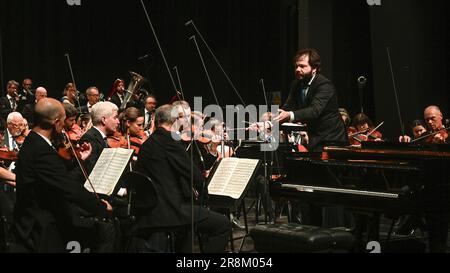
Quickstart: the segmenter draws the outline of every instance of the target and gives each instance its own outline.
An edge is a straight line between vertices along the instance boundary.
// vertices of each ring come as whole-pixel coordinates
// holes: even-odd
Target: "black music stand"
[[[232,232],[230,238],[230,247],[232,252],[234,252],[234,241],[237,240],[242,239],[239,249],[239,252],[241,252],[246,238],[249,234],[247,215],[245,205],[245,197],[247,193],[250,183],[254,178],[257,171],[261,163],[259,159],[256,165],[251,174],[250,178],[246,183],[244,189],[238,198],[234,198],[229,196],[223,195],[214,194],[214,193],[209,194],[208,204],[214,208],[221,209],[225,209],[228,216],[229,216],[232,210],[239,207],[242,207],[244,215],[245,234],[241,237],[234,238]],[[220,165],[224,159],[221,159],[218,164],[215,165],[210,173],[207,183],[208,187],[214,178],[218,169]],[[237,157],[233,159],[238,159]]]

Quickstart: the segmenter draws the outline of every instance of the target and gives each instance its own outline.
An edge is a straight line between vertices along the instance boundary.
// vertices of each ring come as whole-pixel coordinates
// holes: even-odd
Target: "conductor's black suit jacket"
[[[107,217],[106,206],[70,176],[62,158],[57,153],[54,148],[47,143],[44,138],[32,131],[26,139],[20,151],[16,167],[17,200],[14,212],[15,223],[13,229],[17,242],[33,252],[59,252],[65,250],[64,232],[68,230],[73,222],[71,206],[76,205],[93,214],[100,217]]]
[[[307,124],[309,139],[309,146],[310,150],[315,150],[318,146],[330,143],[340,142],[347,143],[347,135],[344,124],[338,110],[339,106],[336,91],[334,85],[327,78],[320,74],[317,74],[310,86],[306,97],[303,102],[299,97],[301,90],[307,87],[299,80],[294,80],[291,85],[289,96],[282,108],[287,111],[293,111],[294,115],[294,121],[299,121]]]

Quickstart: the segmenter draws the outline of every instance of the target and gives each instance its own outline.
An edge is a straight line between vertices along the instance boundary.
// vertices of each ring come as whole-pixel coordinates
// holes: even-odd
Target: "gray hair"
[[[97,87],[93,86],[92,86],[86,89],[86,95],[91,95],[92,94],[91,91],[92,90],[94,89],[98,91],[99,93],[99,89]]]
[[[9,82],[8,80],[7,87],[7,88],[11,86],[12,85],[14,85],[18,87],[19,85],[19,83],[18,82],[14,80],[10,80]]]
[[[155,122],[157,126],[159,126],[163,124],[172,125],[178,117],[178,113],[175,111],[172,111],[176,109],[173,105],[168,104],[165,104],[157,108],[155,112]]]
[[[114,113],[114,112],[118,112],[118,106],[110,102],[99,102],[94,105],[93,105],[91,109],[92,122],[93,126],[101,124],[102,118],[105,117],[109,117],[115,114]]]
[[[11,112],[7,117],[7,123],[13,122],[11,121],[15,119],[19,118],[22,119],[23,119],[23,115],[22,117],[21,113],[17,112]]]

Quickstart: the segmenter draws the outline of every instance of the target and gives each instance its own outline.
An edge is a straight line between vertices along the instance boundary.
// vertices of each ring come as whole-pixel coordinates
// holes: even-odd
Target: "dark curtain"
[[[65,0],[5,0],[0,2],[0,21],[3,46],[3,78],[0,89],[4,92],[6,81],[13,79],[19,81],[28,76],[34,80],[34,87],[42,85],[47,87],[50,96],[59,98],[66,83],[72,81],[65,53],[69,54],[78,90],[83,91],[95,84],[106,96],[116,78],[130,79],[128,71],[132,70],[148,78],[149,83],[146,87],[157,95],[160,103],[165,103],[176,93],[139,0],[105,1],[95,1],[81,0],[81,6],[69,6]],[[281,48],[286,44],[280,41],[280,24],[286,22],[285,18],[280,18],[283,1],[257,0],[240,1],[196,0],[183,1],[173,0],[144,1],[171,71],[174,66],[178,67],[182,85],[189,101],[194,96],[204,96],[204,104],[215,103],[211,89],[194,43],[188,38],[197,34],[192,26],[185,26],[185,22],[192,19],[235,85],[246,103],[262,104],[264,100],[258,84],[261,78],[265,78],[267,92],[281,89],[280,60],[290,53]],[[239,100],[199,37],[196,37],[220,104],[239,104]],[[137,60],[143,55],[150,55],[147,59]],[[295,34],[294,30],[286,36]]]

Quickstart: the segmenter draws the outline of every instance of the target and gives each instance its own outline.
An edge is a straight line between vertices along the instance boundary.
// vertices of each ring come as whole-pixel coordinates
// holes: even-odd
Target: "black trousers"
[[[229,241],[231,230],[231,224],[229,220],[226,216],[216,212],[212,211],[208,211],[208,217],[201,221],[197,222],[194,226],[195,230],[195,234],[198,234],[201,239],[202,248],[202,252],[207,253],[221,253],[225,252],[227,245]],[[185,235],[177,240],[176,249],[177,252],[186,253],[191,253],[195,250],[193,248],[191,227],[187,227]]]

